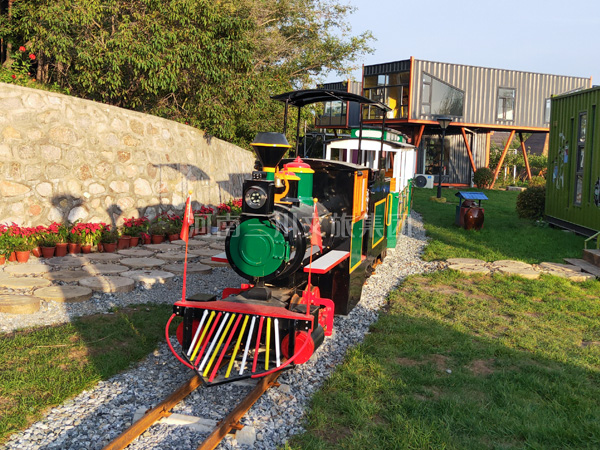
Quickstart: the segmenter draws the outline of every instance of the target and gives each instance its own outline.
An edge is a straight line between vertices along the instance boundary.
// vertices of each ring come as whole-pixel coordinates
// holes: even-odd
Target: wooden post
[[[413,145],[417,148],[419,147],[422,137],[425,127],[425,125],[420,125],[419,129],[415,137]],[[416,171],[418,166],[418,162],[419,158],[415,156],[415,173]]]
[[[419,147],[422,137],[425,127],[425,125],[420,125],[420,126],[415,138],[415,142],[412,144],[416,147]]]
[[[491,185],[490,188],[491,189],[493,188],[499,172],[502,166],[505,157],[511,143],[515,134],[516,130],[512,130],[508,140],[503,151],[501,155],[501,157],[495,170],[493,180]]]
[[[531,171],[525,146],[522,133],[520,132],[519,134],[519,138],[521,143],[521,147],[523,154],[527,172],[528,180],[532,179]]]
[[[467,139],[466,133],[464,127],[460,127],[464,140],[465,145],[467,150],[473,172],[477,171],[476,170],[476,167],[474,161],[471,149]]]

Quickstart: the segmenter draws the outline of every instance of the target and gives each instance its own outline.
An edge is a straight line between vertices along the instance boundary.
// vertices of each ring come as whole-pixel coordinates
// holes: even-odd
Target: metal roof
[[[488,200],[487,196],[484,193],[480,192],[475,192],[459,191],[454,195],[460,198],[462,198],[466,200]]]
[[[344,101],[357,102],[363,104],[369,104],[374,105],[385,111],[391,110],[388,106],[381,103],[356,94],[351,93],[339,90],[323,89],[312,89],[308,90],[303,90],[293,91],[273,96],[271,98],[278,101],[299,107],[315,103],[331,101]]]

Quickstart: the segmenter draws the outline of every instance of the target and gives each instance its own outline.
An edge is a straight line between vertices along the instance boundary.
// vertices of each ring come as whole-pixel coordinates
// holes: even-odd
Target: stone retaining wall
[[[255,158],[251,152],[212,137],[195,128],[160,118],[65,95],[0,83],[0,223],[15,222],[20,225],[29,226],[65,220],[101,221],[119,224],[127,217],[144,215],[152,218],[162,211],[182,210],[189,190],[197,204],[216,204],[241,195],[243,179],[252,169]]]

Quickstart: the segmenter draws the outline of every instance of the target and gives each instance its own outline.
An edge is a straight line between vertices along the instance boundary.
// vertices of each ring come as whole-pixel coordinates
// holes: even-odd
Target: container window
[[[574,200],[574,205],[581,205],[582,201],[583,183],[583,178],[585,154],[585,147],[587,124],[587,112],[583,112],[579,114],[577,147],[576,156]]]
[[[421,114],[428,115],[447,115],[457,117],[463,117],[464,96],[464,92],[427,74],[423,74],[422,80],[421,103]]]
[[[409,71],[380,75],[364,77],[364,84],[363,95],[368,98],[385,104],[393,110],[387,112],[386,118],[393,119],[407,118],[408,112]],[[374,106],[367,106],[363,108],[363,119],[367,120],[382,119],[383,115],[382,111],[378,108]]]
[[[551,99],[549,98],[545,100],[544,119],[544,123],[547,124],[551,123],[550,122],[551,104]]]
[[[516,90],[511,88],[499,88],[498,92],[497,111],[497,119],[505,121],[514,121],[514,113]]]

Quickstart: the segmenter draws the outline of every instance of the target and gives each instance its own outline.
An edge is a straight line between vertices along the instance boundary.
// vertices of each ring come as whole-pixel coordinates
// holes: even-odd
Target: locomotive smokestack
[[[291,146],[284,135],[280,133],[270,132],[260,132],[251,144],[258,158],[263,166],[262,170],[266,172],[274,173],[277,165]]]

